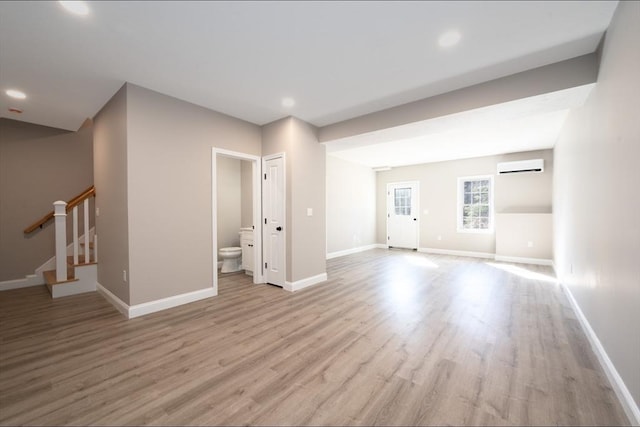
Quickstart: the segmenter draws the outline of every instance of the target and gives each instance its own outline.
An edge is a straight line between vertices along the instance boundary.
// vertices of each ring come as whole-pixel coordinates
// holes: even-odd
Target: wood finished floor
[[[552,273],[547,267],[527,266],[531,278],[504,269],[515,265],[391,250],[373,250],[328,261],[329,282],[291,294],[270,285],[253,285],[243,273],[221,277],[218,297],[127,321],[96,292],[51,301],[45,286],[0,292],[0,424],[103,425],[175,424],[352,425],[543,425],[623,425],[628,423],[559,285],[546,280]]]

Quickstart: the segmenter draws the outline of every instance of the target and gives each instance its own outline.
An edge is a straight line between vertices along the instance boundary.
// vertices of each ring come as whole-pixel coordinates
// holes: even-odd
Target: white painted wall
[[[640,199],[637,195],[640,182],[640,85],[640,2],[620,2],[605,38],[598,81],[584,107],[570,114],[555,148],[556,169],[554,176],[554,225],[555,267],[560,280],[568,287],[635,401],[636,405],[640,404],[640,297]]]
[[[376,243],[376,173],[370,168],[327,155],[326,171],[327,201],[327,255],[371,245]]]

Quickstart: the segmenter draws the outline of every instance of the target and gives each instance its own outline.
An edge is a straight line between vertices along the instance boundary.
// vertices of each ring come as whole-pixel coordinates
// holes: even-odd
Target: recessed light
[[[295,101],[294,99],[289,97],[286,97],[282,99],[282,106],[285,107],[289,108],[294,106],[295,105]]]
[[[439,37],[438,42],[441,47],[451,47],[455,45],[460,41],[461,37],[460,32],[456,30],[451,30],[444,33]]]
[[[88,15],[89,11],[89,7],[85,1],[58,1],[65,9],[74,14],[83,16]]]
[[[6,94],[11,97],[17,99],[24,99],[26,98],[26,94],[20,91],[11,89],[6,91]]]

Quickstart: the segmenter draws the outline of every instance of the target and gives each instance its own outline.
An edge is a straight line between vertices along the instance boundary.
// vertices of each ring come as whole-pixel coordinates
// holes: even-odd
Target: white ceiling
[[[0,2],[0,116],[76,131],[86,117],[92,117],[126,81],[261,125],[290,114],[321,126],[594,51],[618,3],[610,1],[384,2],[265,2],[201,2],[139,1],[90,2],[90,16],[82,17],[69,14],[56,1]],[[443,31],[453,28],[461,30],[462,42],[448,51],[438,47],[437,38]],[[20,89],[29,95],[25,101],[10,100],[3,92],[10,88]],[[289,109],[281,106],[282,97],[293,97],[297,104]],[[25,110],[20,117],[6,111],[12,105]],[[559,121],[560,113],[554,113],[552,123]]]

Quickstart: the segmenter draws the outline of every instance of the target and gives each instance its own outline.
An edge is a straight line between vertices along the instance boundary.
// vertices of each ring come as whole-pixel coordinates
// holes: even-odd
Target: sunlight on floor
[[[413,255],[405,255],[404,258],[412,264],[423,267],[432,268],[438,268],[438,265],[424,256],[418,256],[411,254]]]
[[[525,268],[512,265],[487,262],[486,264],[493,267],[516,275],[523,278],[528,279],[541,281],[553,283],[557,283],[557,279],[552,276],[539,273],[528,270]]]

